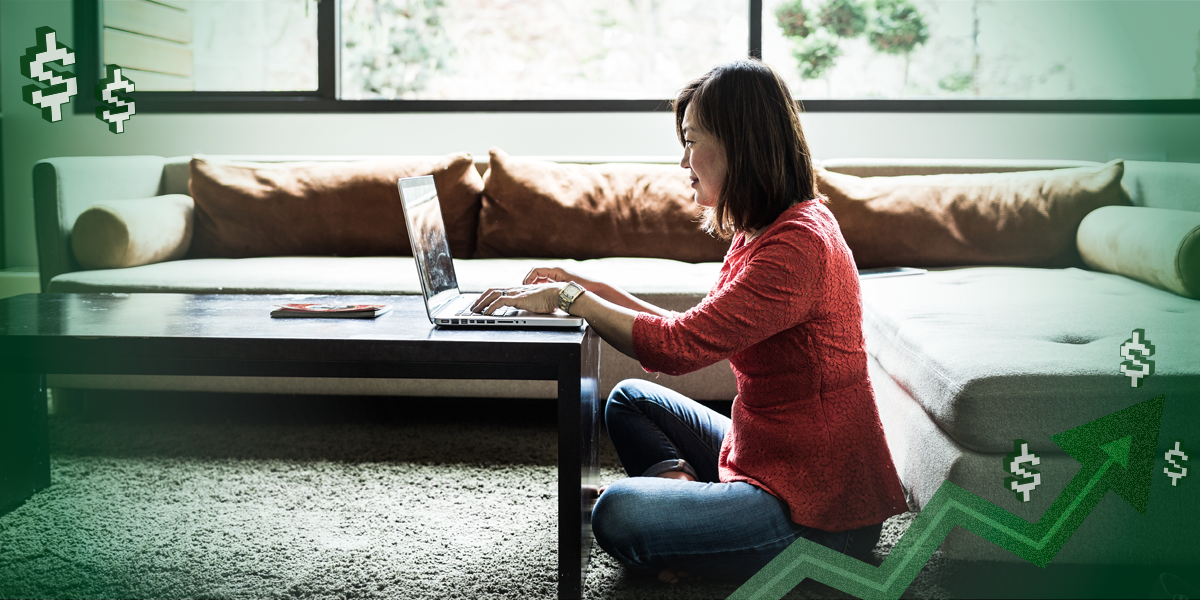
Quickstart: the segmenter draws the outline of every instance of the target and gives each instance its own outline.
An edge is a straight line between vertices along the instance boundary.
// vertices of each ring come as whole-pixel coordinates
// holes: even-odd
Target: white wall
[[[37,265],[32,202],[32,166],[39,159],[60,156],[146,154],[168,156],[192,154],[437,154],[465,150],[477,155],[496,145],[515,155],[598,155],[621,156],[671,155],[679,153],[670,113],[571,113],[357,114],[136,115],[126,123],[126,133],[113,134],[93,115],[75,115],[69,110],[61,123],[43,122],[37,109],[22,102],[21,87],[29,83],[19,72],[18,56],[35,43],[34,29],[45,24],[55,29],[64,41],[74,39],[70,0],[0,0],[0,109],[3,115],[4,231],[5,256],[8,267]],[[1200,115],[896,114],[810,113],[802,120],[814,155],[820,158],[863,157],[927,158],[1010,158],[1107,160],[1113,157],[1200,162]],[[80,82],[80,94],[90,94],[95,82]]]

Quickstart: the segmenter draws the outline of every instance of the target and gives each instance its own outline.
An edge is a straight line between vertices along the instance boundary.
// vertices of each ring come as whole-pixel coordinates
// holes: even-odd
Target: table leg
[[[558,460],[559,501],[558,592],[560,600],[580,599],[592,546],[591,510],[595,501],[598,482],[598,442],[600,418],[600,400],[598,396],[600,338],[590,327],[582,345],[578,362],[564,362],[560,369],[558,388],[559,455]]]
[[[50,486],[48,439],[47,403],[43,376],[26,374],[0,374],[0,516],[17,508],[36,492]]]

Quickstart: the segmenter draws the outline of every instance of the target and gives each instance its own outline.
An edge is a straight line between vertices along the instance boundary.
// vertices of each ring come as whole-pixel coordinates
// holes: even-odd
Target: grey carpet
[[[129,395],[92,399],[88,413],[51,416],[52,486],[0,520],[0,598],[555,598],[556,434],[554,407],[551,402],[423,399],[334,399]],[[586,599],[725,599],[737,586],[703,579],[672,585],[631,575],[597,548],[583,589]],[[935,555],[905,597],[949,597],[940,580],[943,560]],[[787,598],[843,598],[847,595],[807,580]],[[601,447],[604,484],[624,476],[607,438]],[[910,521],[912,514],[890,520],[876,555],[883,556]]]

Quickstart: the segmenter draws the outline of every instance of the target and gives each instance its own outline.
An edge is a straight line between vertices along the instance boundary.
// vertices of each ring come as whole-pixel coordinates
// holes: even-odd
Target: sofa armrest
[[[1200,212],[1200,194],[1195,193],[1200,184],[1200,164],[1176,162],[1126,161],[1126,168],[1122,183],[1129,195],[1134,206]]]
[[[94,203],[109,200],[146,198],[159,195],[164,159],[157,156],[116,156],[112,157],[65,157],[42,160],[35,164],[33,172],[36,236],[42,289],[48,289],[48,282],[57,275],[82,269],[73,257],[70,241],[70,232],[78,216]]]

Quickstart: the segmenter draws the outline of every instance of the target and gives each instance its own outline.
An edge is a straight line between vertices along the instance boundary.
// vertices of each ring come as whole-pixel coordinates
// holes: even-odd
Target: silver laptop
[[[479,294],[460,294],[433,176],[423,176],[399,179],[398,184],[409,237],[421,282],[425,304],[430,321],[437,327],[479,327],[490,328],[505,327],[528,328],[578,328],[584,325],[584,319],[558,311],[552,314],[541,314],[505,307],[490,315],[472,314],[469,309]]]

